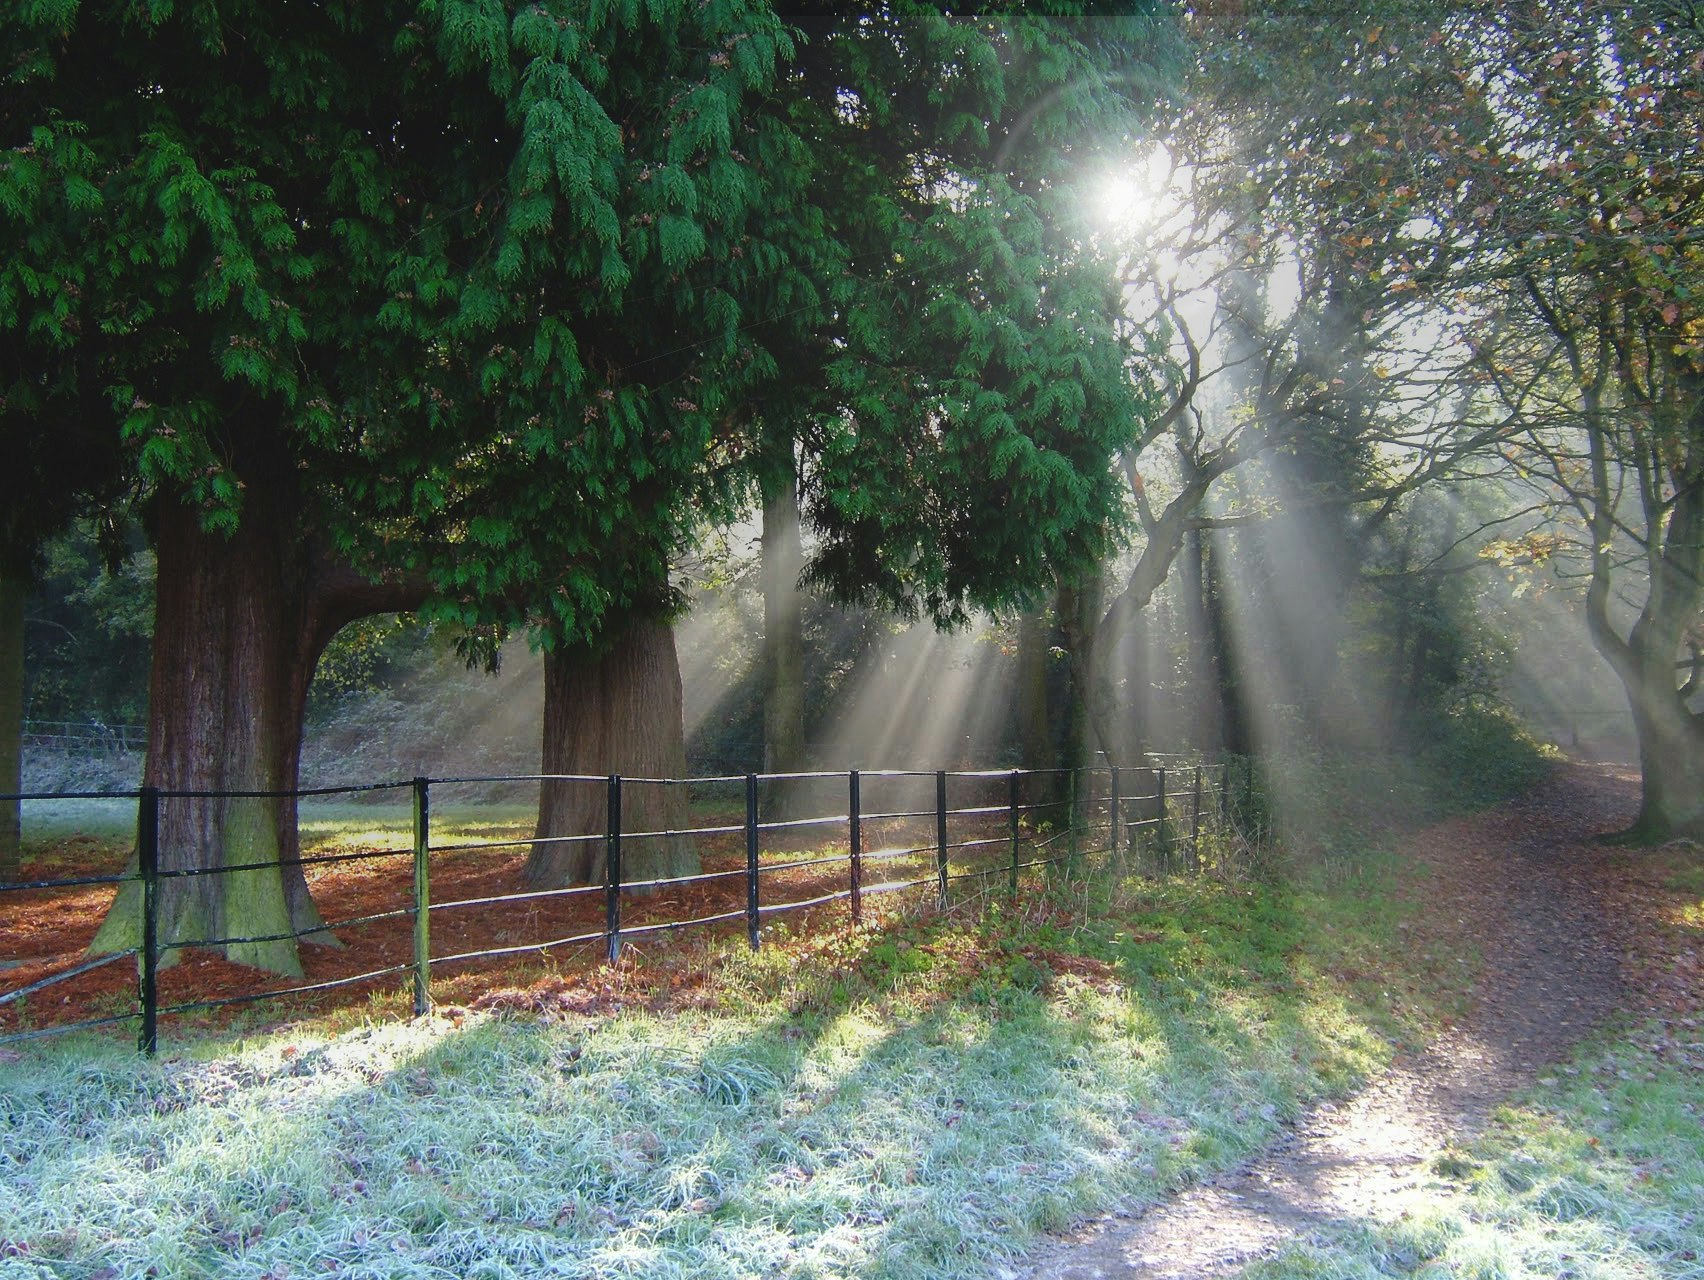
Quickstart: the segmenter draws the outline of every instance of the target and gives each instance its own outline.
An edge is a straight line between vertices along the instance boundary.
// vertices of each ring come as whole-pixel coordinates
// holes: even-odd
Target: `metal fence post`
[[[138,825],[138,867],[142,888],[142,912],[139,975],[141,1022],[138,1048],[143,1053],[153,1057],[157,1049],[158,984],[157,979],[158,954],[159,874],[159,789],[147,785],[139,794]]]
[[[1193,868],[1198,873],[1201,868],[1201,859],[1200,844],[1202,825],[1202,774],[1201,765],[1194,767],[1191,847]]]
[[[1019,771],[1014,769],[1009,775],[1008,788],[1010,843],[1009,890],[1014,899],[1018,893],[1019,870]]]
[[[1120,788],[1119,767],[1114,764],[1111,768],[1111,775],[1109,809],[1109,829],[1110,843],[1109,852],[1115,859],[1119,851],[1118,827],[1120,803]]]
[[[747,774],[746,779],[746,811],[745,816],[747,895],[746,907],[748,938],[751,949],[756,952],[760,945],[760,914],[759,881],[758,781],[755,774]]]
[[[423,1016],[430,1010],[430,903],[429,870],[430,837],[429,816],[429,782],[424,776],[413,779],[413,824],[414,828],[413,869],[414,922],[413,933],[413,1010],[416,1017]]]
[[[606,890],[606,959],[612,965],[618,963],[620,954],[621,888],[622,878],[621,855],[622,793],[621,776],[609,775],[607,782],[607,809],[605,886]]]
[[[1068,799],[1065,866],[1067,877],[1075,873],[1078,849],[1078,831],[1076,820],[1078,815],[1080,768],[1073,767],[1068,774]]]
[[[1167,818],[1167,797],[1166,770],[1162,767],[1156,770],[1157,792],[1157,846],[1159,851],[1161,869],[1166,872],[1170,872],[1171,850],[1170,833]]]
[[[849,770],[849,844],[850,866],[850,901],[853,924],[861,924],[862,868],[862,834],[860,808],[860,777],[859,770]]]
[[[937,867],[939,908],[944,912],[948,909],[947,786],[947,776],[945,770],[937,770],[935,779]]]

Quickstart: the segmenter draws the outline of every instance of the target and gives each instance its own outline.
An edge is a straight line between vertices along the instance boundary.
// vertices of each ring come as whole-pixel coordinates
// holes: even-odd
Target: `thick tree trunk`
[[[543,773],[665,779],[686,777],[681,683],[673,631],[665,621],[632,621],[621,629],[610,652],[597,658],[578,648],[546,654],[542,751]],[[607,788],[602,784],[564,781],[542,784],[536,840],[523,871],[528,884],[538,889],[600,882],[604,878],[608,813]],[[623,832],[682,832],[690,824],[686,786],[636,782],[624,784],[621,815]],[[682,835],[623,836],[623,882],[659,879],[695,873],[699,866],[691,837]]]
[[[1147,743],[1150,739],[1153,707],[1147,604],[1153,588],[1149,586],[1140,598],[1128,585],[1102,614],[1099,581],[1060,601],[1062,632],[1071,662],[1072,687],[1066,758],[1088,759],[1094,740],[1099,742],[1109,764],[1121,768],[1122,821],[1140,821],[1156,816],[1156,776],[1148,764]],[[1122,673],[1129,696],[1121,708],[1115,696],[1115,668]]]
[[[295,787],[291,743],[300,737],[292,689],[308,612],[308,573],[289,513],[261,483],[250,487],[242,523],[231,538],[204,531],[195,510],[167,499],[156,511],[157,598],[145,783],[171,793],[287,792]],[[160,882],[159,938],[168,955],[185,945],[217,946],[231,960],[293,975],[301,974],[295,936],[322,924],[309,899],[300,863],[282,861],[286,813],[293,832],[294,801],[285,796],[185,794],[161,798],[159,863],[162,871],[212,871]],[[129,886],[115,903],[92,946],[99,953],[138,944],[140,894]]]
[[[1630,837],[1641,842],[1654,842],[1678,836],[1704,836],[1704,720],[1686,708],[1672,692],[1665,694],[1660,690],[1663,680],[1673,686],[1673,662],[1654,673],[1647,689],[1631,696],[1641,764],[1641,807]]]
[[[306,537],[286,464],[250,468],[241,523],[231,537],[203,530],[198,511],[163,497],[154,511],[154,541],[158,568],[145,783],[170,793],[291,792],[297,787],[303,713],[317,658],[337,630],[357,617],[416,608],[426,593],[423,580],[369,581],[344,566],[333,566],[313,539]],[[300,860],[296,800],[289,794],[238,796],[199,793],[161,799],[160,868],[213,872],[161,881],[159,935],[168,963],[183,945],[216,946],[229,960],[299,976],[298,939],[335,946],[312,900]],[[132,884],[121,891],[91,946],[97,954],[137,946],[140,939],[140,890]]]
[[[25,584],[22,577],[0,569],[0,796],[21,791],[21,743],[23,723],[23,656]],[[0,883],[19,880],[21,871],[21,809],[17,799],[0,799]]]
[[[1058,755],[1049,709],[1048,670],[1051,649],[1055,640],[1054,629],[1044,612],[1027,612],[1019,617],[1016,665],[1016,707],[1020,764],[1026,769],[1047,769],[1056,766]]]
[[[805,711],[803,617],[799,578],[804,563],[796,476],[790,469],[764,504],[761,540],[761,575],[764,611],[763,692],[763,770],[769,773],[797,772],[805,767]],[[765,807],[775,813],[786,807],[791,788],[772,783],[766,788]]]
[[[1227,597],[1229,587],[1224,570],[1225,548],[1229,535],[1222,533],[1209,542],[1205,560],[1207,578],[1205,602],[1218,705],[1219,750],[1238,755],[1249,755],[1252,749],[1247,711],[1244,705],[1244,682],[1234,648]]]
[[[1672,576],[1652,597],[1613,663],[1628,697],[1638,741],[1641,769],[1641,808],[1629,837],[1638,841],[1658,841],[1679,835],[1704,836],[1704,716],[1689,709],[1687,696],[1696,689],[1697,671],[1683,684],[1678,678],[1677,661],[1689,647],[1685,644],[1687,624],[1697,615],[1700,592],[1696,583],[1675,581],[1666,562],[1658,572]],[[1693,517],[1694,539],[1704,530],[1704,517]]]
[[[1624,639],[1610,617],[1613,489],[1606,430],[1595,395],[1586,397],[1593,487],[1599,499],[1592,516],[1593,574],[1586,601],[1588,626],[1594,645],[1610,664],[1624,688],[1632,713],[1640,752],[1642,792],[1640,812],[1626,838],[1635,842],[1654,842],[1677,835],[1704,835],[1704,715],[1690,710],[1689,701],[1700,691],[1701,677],[1695,631],[1704,603],[1704,470],[1699,451],[1704,448],[1704,386],[1698,386],[1685,427],[1690,449],[1663,519],[1649,480],[1643,485],[1648,530],[1655,536],[1647,550],[1649,576],[1643,608]]]

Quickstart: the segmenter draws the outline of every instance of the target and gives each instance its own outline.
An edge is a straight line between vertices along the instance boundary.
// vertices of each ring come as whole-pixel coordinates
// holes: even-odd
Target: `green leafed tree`
[[[741,4],[434,6],[327,4],[300,12],[258,4],[152,5],[37,4],[6,25],[0,213],[12,251],[0,266],[5,447],[16,457],[45,435],[64,457],[8,473],[9,500],[43,484],[87,491],[96,476],[122,475],[147,527],[160,569],[145,781],[169,792],[286,792],[294,783],[303,702],[317,653],[347,620],[420,604],[479,639],[518,619],[581,636],[647,580],[633,567],[664,562],[710,447],[708,415],[682,412],[680,434],[647,433],[638,400],[601,377],[626,357],[598,345],[646,255],[684,263],[701,234],[648,190],[679,190],[677,169],[731,148],[729,123],[744,94],[767,80],[783,41],[770,15]],[[162,806],[161,861],[167,869],[225,870],[166,884],[161,937],[168,943],[211,942],[236,960],[299,972],[295,939],[319,926],[295,853],[294,805],[278,795],[170,797]],[[127,946],[135,939],[134,895],[122,895],[96,945]],[[600,375],[599,415],[569,414],[594,370]],[[7,544],[24,549],[45,530],[14,521]],[[605,555],[613,530],[623,531],[621,556]]]
[[[1462,93],[1437,123],[1454,169],[1455,217],[1496,238],[1483,257],[1487,283],[1472,342],[1480,391],[1521,430],[1507,454],[1509,478],[1537,496],[1554,518],[1524,545],[1498,550],[1545,557],[1585,582],[1585,613],[1592,642],[1623,686],[1638,737],[1643,799],[1631,836],[1647,841],[1704,830],[1704,395],[1704,228],[1698,199],[1704,180],[1697,140],[1704,117],[1704,26],[1694,5],[1593,3],[1566,10],[1529,5],[1478,9],[1447,32],[1462,66]]]
[[[1110,547],[1123,507],[1108,461],[1140,429],[1145,403],[1134,388],[1113,265],[1096,254],[1086,218],[1089,191],[1119,148],[1142,129],[1167,48],[1167,28],[1154,10],[961,18],[929,5],[893,5],[841,16],[799,17],[795,54],[737,136],[763,194],[759,215],[725,244],[704,235],[700,259],[676,269],[685,281],[704,270],[737,284],[743,320],[723,375],[741,394],[723,397],[716,454],[699,510],[726,516],[729,491],[761,500],[777,525],[791,501],[800,501],[810,549],[773,587],[779,598],[802,576],[834,596],[957,624],[971,607],[1012,607],[1048,590],[1056,575],[1094,562]],[[612,767],[652,774],[683,757],[671,636],[657,624],[674,600],[661,589],[598,645],[547,659],[544,758],[546,773],[588,774]],[[600,876],[604,801],[588,783],[547,784],[528,874],[539,885]],[[649,283],[619,323],[645,361],[668,328]],[[677,840],[633,869],[638,879],[691,865]],[[620,394],[655,371],[624,366],[598,395]],[[655,807],[634,824],[645,831],[685,825]],[[765,549],[781,555],[779,529]],[[653,395],[650,415],[669,410]]]

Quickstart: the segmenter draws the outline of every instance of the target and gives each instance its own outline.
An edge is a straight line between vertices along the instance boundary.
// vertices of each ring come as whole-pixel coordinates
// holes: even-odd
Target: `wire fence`
[[[679,779],[589,775],[417,778],[404,782],[283,792],[188,792],[146,787],[134,792],[26,793],[18,801],[135,803],[134,854],[126,871],[0,884],[0,916],[20,894],[51,911],[54,894],[103,889],[125,895],[140,924],[134,946],[94,956],[0,993],[0,1010],[109,965],[135,959],[136,982],[130,1010],[0,1033],[0,1044],[133,1022],[141,1052],[155,1053],[162,1018],[400,978],[417,1016],[433,1007],[434,972],[506,958],[590,951],[611,966],[636,939],[702,929],[742,930],[751,949],[763,947],[766,925],[788,914],[845,910],[854,925],[865,922],[872,898],[921,891],[935,910],[947,911],[969,885],[1020,894],[1026,873],[1073,873],[1089,857],[1135,859],[1136,868],[1158,874],[1199,873],[1226,845],[1212,837],[1261,823],[1262,789],[1252,759],[1064,770],[887,770],[728,775]],[[190,834],[205,805],[252,801],[297,805],[354,799],[408,804],[394,845],[204,867]],[[253,990],[175,1000],[163,996],[162,962],[191,948],[223,949],[230,958],[256,957],[255,947],[356,936],[367,929],[380,937],[330,977],[284,982],[253,968]],[[318,877],[315,912],[338,906],[337,875],[377,865],[366,873],[384,892],[360,898],[344,915],[253,933],[185,926],[221,877],[277,875],[287,869]],[[579,800],[577,830],[519,838],[477,823],[434,825],[439,799],[488,794],[492,784],[533,784]],[[467,945],[455,923],[472,912],[529,927],[530,936],[498,937],[498,945]],[[511,877],[516,852],[542,868],[521,892],[485,893],[501,859]],[[671,874],[668,852],[690,843],[692,870]],[[670,811],[688,815],[678,827],[646,823]],[[677,789],[686,793],[672,811],[658,796]],[[548,883],[571,863],[577,883]]]
[[[75,755],[139,754],[145,747],[146,730],[143,726],[123,724],[107,724],[97,720],[67,721],[25,720],[21,727],[20,746]]]

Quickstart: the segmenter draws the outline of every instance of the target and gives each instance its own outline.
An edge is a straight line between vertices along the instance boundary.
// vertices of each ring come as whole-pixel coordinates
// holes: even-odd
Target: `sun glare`
[[[1092,188],[1090,198],[1096,219],[1108,227],[1126,229],[1148,227],[1164,219],[1176,205],[1178,197],[1173,188],[1173,168],[1170,156],[1162,149],[1156,148],[1102,175]]]
[[[1116,226],[1126,225],[1142,220],[1144,215],[1151,207],[1151,199],[1134,177],[1127,174],[1114,174],[1105,178],[1098,184],[1094,196],[1095,212],[1099,221]]]

